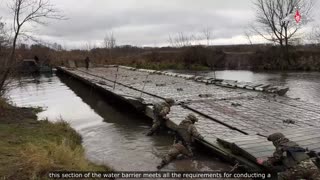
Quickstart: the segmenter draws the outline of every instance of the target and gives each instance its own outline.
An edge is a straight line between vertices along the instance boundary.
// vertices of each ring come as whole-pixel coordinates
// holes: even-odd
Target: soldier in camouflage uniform
[[[287,139],[283,134],[279,133],[274,133],[268,137],[268,140],[273,142],[273,143],[276,148],[275,153],[274,151],[273,157],[269,157],[267,161],[258,160],[258,163],[270,168],[271,169],[279,164],[283,167],[282,172],[279,173],[278,176],[279,179],[291,180],[296,179],[313,179],[317,180],[320,179],[319,172],[318,168],[312,161],[308,155],[306,154],[305,149],[302,148],[296,143]]]
[[[158,167],[157,165],[157,169],[160,169],[164,167],[164,166],[168,164],[175,159],[180,155],[187,157],[191,157],[193,156],[192,152],[191,152],[184,146],[182,141],[177,141],[179,142],[174,143],[170,149],[168,153],[162,160],[161,164]]]
[[[189,114],[179,125],[177,129],[177,132],[181,138],[182,138],[183,142],[191,154],[192,152],[192,143],[193,143],[195,138],[201,139],[205,139],[204,138],[197,130],[197,129],[194,124],[196,123],[194,122],[198,122],[198,118],[193,114]]]
[[[87,70],[89,69],[90,61],[89,57],[86,57],[85,61],[85,65]]]
[[[153,124],[151,128],[147,134],[147,136],[151,136],[157,131],[161,128],[160,127],[164,125],[166,120],[168,119],[167,116],[167,114],[169,114],[171,106],[173,106],[175,102],[174,101],[173,99],[169,98],[164,100],[166,101],[164,102],[155,104],[153,108],[153,112],[154,116]]]

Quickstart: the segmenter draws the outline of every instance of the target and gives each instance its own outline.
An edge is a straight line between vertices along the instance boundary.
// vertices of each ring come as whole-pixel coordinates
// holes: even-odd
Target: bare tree
[[[319,26],[314,30],[315,36],[314,37],[318,45],[319,43],[320,45],[320,27]]]
[[[13,15],[13,31],[12,49],[8,59],[6,60],[5,65],[7,68],[3,76],[0,80],[0,89],[2,89],[5,82],[8,77],[13,65],[15,62],[15,54],[17,43],[19,37],[23,31],[24,25],[28,23],[32,23],[46,25],[46,19],[56,19],[60,20],[65,19],[56,8],[51,4],[49,0],[11,0],[9,7]]]
[[[116,39],[113,33],[114,32],[110,32],[108,33],[107,33],[104,39],[104,42],[105,48],[109,50],[109,55],[111,62],[113,58],[112,50],[113,52],[113,50],[116,46]]]
[[[63,49],[62,45],[55,42],[56,43],[51,44],[51,48],[55,50],[56,51],[62,51]]]
[[[89,53],[92,49],[96,48],[96,44],[94,42],[88,41],[84,44],[84,50],[88,52]]]
[[[2,18],[0,16],[0,53],[2,49],[2,48],[7,46],[9,41],[8,37],[9,37],[7,32],[5,28],[5,24],[6,23],[2,22]]]
[[[60,20],[64,19],[64,18],[56,8],[51,4],[49,0],[12,0],[12,4],[11,4],[10,8],[14,16],[14,21],[13,26],[14,34],[13,38],[12,51],[10,57],[10,61],[14,61],[15,50],[18,38],[23,29],[22,29],[25,24],[30,22],[44,25],[46,24],[45,20],[48,19],[56,19]]]
[[[254,31],[261,36],[267,40],[274,42],[278,44],[285,49],[287,55],[288,53],[288,48],[289,44],[297,38],[297,33],[300,29],[302,27],[298,25],[294,21],[294,14],[297,8],[302,12],[305,17],[309,16],[312,8],[313,2],[312,0],[255,0],[254,4],[257,11],[256,15],[257,19],[256,18],[257,25],[252,26]],[[289,64],[290,64],[289,58],[287,59]],[[293,20],[287,20],[288,18]]]
[[[253,43],[251,39],[251,35],[249,31],[245,31],[244,34],[251,46],[252,44],[253,46]]]
[[[203,36],[204,38],[207,42],[207,46],[210,46],[210,41],[212,37],[212,32],[209,28],[205,28],[202,33],[203,33]]]
[[[316,44],[319,45],[320,45],[320,26],[316,26],[314,27],[313,28],[311,33],[310,40],[311,42]]]
[[[9,36],[7,31],[5,27],[5,23],[3,21],[2,23],[2,18],[0,18],[0,79],[1,81],[5,74],[5,64],[7,56],[7,51],[6,51],[9,41]],[[4,93],[4,89],[0,87],[0,98]],[[3,84],[2,87],[3,87],[7,84]]]
[[[192,46],[193,41],[195,40],[195,36],[194,35],[190,35],[190,36],[185,34],[182,32],[179,33],[172,37],[173,36],[169,35],[169,40],[168,40],[171,46],[176,47],[185,47]]]
[[[107,49],[112,49],[116,47],[116,38],[114,36],[113,32],[110,32],[109,34],[108,32],[104,39],[104,44]]]

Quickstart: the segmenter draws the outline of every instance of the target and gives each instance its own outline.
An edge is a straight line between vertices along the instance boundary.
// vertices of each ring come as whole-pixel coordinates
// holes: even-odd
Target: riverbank
[[[76,50],[70,51],[65,50],[59,51],[53,51],[46,55],[39,56],[41,60],[50,56],[52,66],[58,66],[85,67],[84,59],[87,55],[90,59],[92,64],[105,65],[115,64],[135,67],[140,68],[160,70],[169,69],[174,69],[179,70],[183,69],[192,70],[271,70],[289,70],[312,71],[320,71],[320,65],[319,61],[320,55],[319,46],[315,45],[295,46],[291,46],[289,50],[289,54],[285,55],[280,47],[266,44],[259,44],[255,45],[240,45],[218,46],[198,46],[182,47],[178,48],[174,47],[143,47],[125,46],[117,47],[111,50],[103,48],[96,48],[89,51]],[[26,57],[27,53],[23,51],[21,56]]]
[[[81,136],[65,122],[52,123],[48,121],[38,121],[36,114],[39,109],[23,108],[14,107],[10,105],[2,99],[0,99],[0,177],[6,179],[46,179],[48,172],[53,171],[111,171],[110,167],[96,165],[86,160],[81,142]]]

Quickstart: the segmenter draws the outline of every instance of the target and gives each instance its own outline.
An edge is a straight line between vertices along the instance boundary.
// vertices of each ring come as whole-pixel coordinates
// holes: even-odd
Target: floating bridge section
[[[262,168],[255,163],[257,158],[264,158],[272,156],[274,149],[273,145],[263,137],[275,132],[282,132],[290,138],[310,150],[320,153],[320,105],[289,98],[281,95],[288,91],[288,88],[279,87],[263,84],[256,84],[232,81],[218,80],[210,77],[206,77],[172,73],[170,72],[139,69],[122,66],[106,66],[87,69],[81,68],[71,68],[59,67],[58,71],[69,75],[90,85],[120,98],[152,118],[152,104],[163,101],[166,98],[173,98],[178,103],[171,110],[167,124],[169,128],[174,129],[189,113],[193,113],[200,119],[196,125],[200,133],[205,137],[203,141],[198,141],[208,147],[219,156],[233,162],[238,162],[250,169],[256,171]]]

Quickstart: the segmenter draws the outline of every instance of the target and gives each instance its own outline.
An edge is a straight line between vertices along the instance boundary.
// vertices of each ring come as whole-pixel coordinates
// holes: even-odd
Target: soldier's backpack
[[[314,163],[318,168],[319,170],[320,168],[320,157],[318,155],[314,161]]]
[[[320,168],[320,158],[318,154],[316,153],[318,152],[313,151],[309,151],[308,154],[311,158],[313,162],[318,168],[319,170]]]
[[[287,167],[292,167],[296,165],[302,161],[309,159],[311,158],[306,154],[306,150],[303,148],[299,146],[295,143],[290,141],[291,142],[286,143],[282,145],[282,148],[285,154],[285,158],[283,160],[283,164]]]
[[[180,140],[184,146],[187,147],[187,144],[183,137],[182,137],[178,131],[174,131],[175,137],[174,142],[175,144],[179,142]]]
[[[162,108],[162,107],[161,103],[156,103],[155,105],[154,103],[153,111],[155,114],[159,114]]]
[[[184,121],[182,121],[177,128],[176,132],[177,130],[177,132],[184,141],[184,142],[189,143],[193,142],[192,141],[192,137],[190,133],[189,132],[189,125],[188,123],[184,123]]]
[[[170,112],[170,108],[168,104],[164,102],[162,103],[157,103],[154,105],[154,109],[153,111],[155,116],[159,116],[163,117],[169,113]]]

